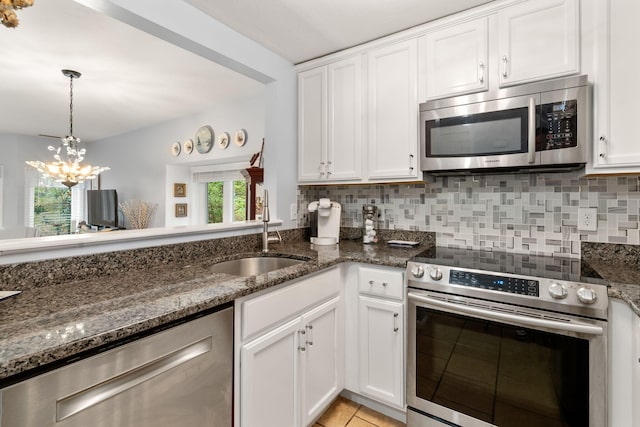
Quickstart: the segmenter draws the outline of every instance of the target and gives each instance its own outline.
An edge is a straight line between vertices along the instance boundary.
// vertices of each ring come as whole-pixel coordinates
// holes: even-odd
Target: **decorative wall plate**
[[[214,131],[210,126],[206,125],[199,128],[196,134],[195,144],[198,152],[202,154],[206,153],[210,151],[212,147],[214,138]]]
[[[246,142],[247,138],[246,131],[243,129],[237,131],[234,135],[234,143],[238,146],[243,146]]]
[[[171,151],[173,156],[177,156],[180,154],[181,150],[181,146],[180,142],[174,142],[171,147]]]
[[[217,143],[219,148],[224,149],[228,147],[230,138],[228,133],[226,132],[222,132],[218,137]]]
[[[183,148],[185,153],[187,154],[191,154],[193,150],[193,140],[191,139],[187,139],[183,144]]]

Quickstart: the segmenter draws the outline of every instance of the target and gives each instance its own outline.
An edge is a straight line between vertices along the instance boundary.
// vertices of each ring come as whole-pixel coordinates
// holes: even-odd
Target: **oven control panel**
[[[485,274],[452,269],[450,271],[449,284],[468,286],[478,288],[505,292],[536,297],[539,297],[539,281],[530,279]]]
[[[519,305],[598,318],[606,318],[608,299],[606,286],[558,279],[490,271],[469,269],[443,265],[437,265],[421,262],[408,261],[406,278],[408,288],[420,289]]]

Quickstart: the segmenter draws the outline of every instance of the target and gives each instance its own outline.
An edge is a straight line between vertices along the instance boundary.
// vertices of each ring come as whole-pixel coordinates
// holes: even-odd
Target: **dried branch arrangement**
[[[157,203],[138,201],[140,200],[129,200],[131,201],[126,201],[119,204],[128,223],[130,228],[135,229],[143,229],[148,227],[157,208]]]

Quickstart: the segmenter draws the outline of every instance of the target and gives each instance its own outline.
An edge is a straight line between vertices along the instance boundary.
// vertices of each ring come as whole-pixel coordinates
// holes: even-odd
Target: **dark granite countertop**
[[[407,260],[435,244],[434,233],[413,234],[406,232],[387,236],[380,234],[383,239],[417,240],[422,243],[414,248],[397,248],[381,243],[366,246],[358,239],[353,240],[343,239],[338,246],[315,247],[299,236],[285,239],[286,243],[272,245],[271,255],[308,259],[304,263],[266,274],[245,278],[212,272],[210,266],[217,262],[252,255],[259,255],[259,237],[225,239],[122,252],[116,259],[111,254],[0,268],[0,290],[22,290],[22,294],[0,301],[0,387],[35,372],[109,345],[233,301],[238,298],[343,262],[357,262],[404,268]],[[610,283],[609,296],[625,300],[640,317],[640,258],[633,247],[629,256],[621,257],[619,245],[583,248],[583,255],[597,272]]]
[[[300,241],[272,245],[270,254],[287,257],[308,258],[306,262],[277,271],[248,278],[212,272],[210,266],[216,262],[261,253],[257,252],[238,253],[237,248],[230,254],[203,258],[184,264],[164,263],[157,267],[117,272],[31,288],[25,285],[22,293],[0,302],[0,385],[9,383],[37,368],[58,363],[78,354],[95,349],[232,301],[242,296],[288,281],[342,262],[359,262],[404,268],[408,259],[429,246],[428,239],[415,248],[396,248],[385,244],[365,245],[359,240],[342,240],[339,245],[312,248],[310,242]]]
[[[624,300],[637,315],[640,316],[640,246],[636,245],[609,244],[599,243],[583,243],[581,248],[582,256],[591,266],[595,270],[608,282],[609,286],[608,296],[614,298]]]

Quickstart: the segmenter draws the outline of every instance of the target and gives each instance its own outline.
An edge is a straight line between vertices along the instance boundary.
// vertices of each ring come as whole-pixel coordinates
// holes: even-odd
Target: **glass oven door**
[[[601,426],[606,424],[605,396],[606,362],[606,322],[577,319],[568,322],[562,315],[552,315],[558,319],[545,319],[533,316],[521,322],[515,318],[523,315],[503,312],[499,304],[490,303],[494,308],[485,309],[471,299],[454,297],[448,303],[434,299],[427,293],[411,290],[409,294],[409,333],[407,394],[408,406],[438,419],[462,426]],[[557,326],[543,324],[554,321]]]

